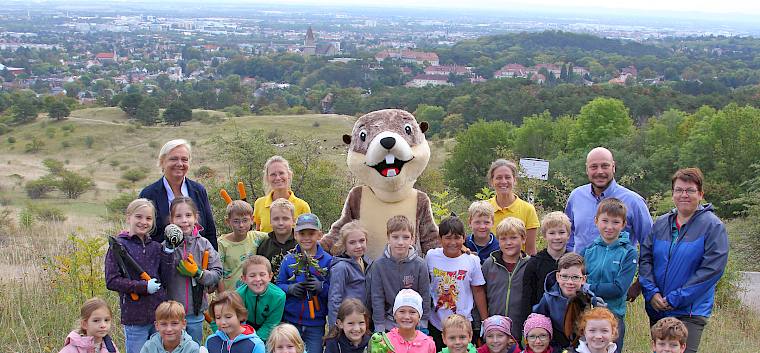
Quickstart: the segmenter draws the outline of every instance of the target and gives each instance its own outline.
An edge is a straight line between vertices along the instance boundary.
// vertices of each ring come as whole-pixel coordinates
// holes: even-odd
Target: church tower
[[[316,41],[311,26],[309,26],[307,31],[305,40],[304,44],[303,53],[305,55],[315,55],[316,53]]]

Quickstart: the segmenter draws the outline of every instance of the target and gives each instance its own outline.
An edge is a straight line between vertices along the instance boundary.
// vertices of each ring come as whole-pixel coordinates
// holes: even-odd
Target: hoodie
[[[198,353],[200,348],[199,346],[186,331],[183,330],[179,345],[171,352],[167,352],[164,348],[162,339],[159,333],[157,332],[151,335],[149,339],[145,344],[140,351],[140,353]]]
[[[587,282],[590,286],[590,290],[607,303],[607,308],[622,319],[626,312],[626,302],[627,292],[632,282],[637,269],[638,254],[635,248],[631,243],[627,232],[621,232],[619,238],[608,244],[600,237],[596,238],[592,244],[580,253],[584,257],[587,274]]]
[[[545,248],[533,256],[526,262],[523,278],[523,302],[530,307],[539,303],[544,293],[544,285],[547,275],[557,270],[557,265],[558,261],[551,256]],[[553,285],[554,278],[551,279]]]
[[[294,270],[291,266],[295,267],[296,261],[294,253],[301,253],[300,245],[297,245],[294,250],[283,259],[277,279],[277,285],[282,291],[286,293],[286,298],[284,310],[284,321],[297,325],[322,327],[326,324],[327,310],[327,298],[330,288],[329,270],[324,276],[318,273],[316,269],[310,266],[308,270],[310,274],[318,280],[322,282],[322,289],[317,295],[319,303],[319,308],[314,308],[314,318],[310,317],[309,305],[310,295],[305,298],[298,298],[288,295],[288,287],[292,284],[305,282],[306,278],[304,274],[295,275]],[[319,267],[328,269],[333,257],[323,249],[318,243],[313,259],[317,260]]]
[[[123,231],[115,238],[134,260],[152,278],[157,278],[163,285],[155,294],[147,294],[147,281],[141,279],[138,272],[126,265],[127,274],[122,273],[115,256],[109,248],[105,258],[105,275],[106,287],[110,290],[118,292],[121,312],[121,324],[126,325],[145,325],[152,324],[155,320],[154,315],[156,309],[160,303],[168,299],[166,284],[170,283],[176,271],[173,265],[172,255],[163,252],[161,244],[147,236],[144,241],[137,236],[131,236],[127,231]],[[130,293],[135,293],[139,295],[139,299],[135,301],[131,299]]]
[[[261,339],[256,334],[251,326],[247,325],[242,325],[244,331],[233,339],[230,339],[223,331],[219,330],[207,338],[204,346],[206,347],[209,353],[265,353],[265,345]]]
[[[681,226],[679,230],[675,225],[677,211],[674,209],[669,213],[658,218],[651,234],[642,240],[640,260],[639,277],[646,303],[646,308],[650,318],[654,320],[669,316],[693,315],[709,317],[712,311],[716,285],[723,274],[728,260],[729,244],[725,226],[714,213],[712,205],[699,206],[688,222]],[[662,312],[653,310],[649,303],[655,293],[660,293],[675,310]]]
[[[245,285],[241,286],[236,290],[241,297],[248,312],[247,323],[254,327],[258,336],[262,341],[266,341],[273,328],[281,322],[286,298],[286,294],[276,285],[270,282],[264,292],[260,294],[256,294]]]
[[[523,277],[527,262],[529,261],[530,257],[524,253],[521,254],[512,272],[508,271],[502,257],[503,252],[500,249],[490,254],[490,258],[484,262],[482,269],[483,275],[486,280],[486,294],[488,305],[489,316],[498,315],[509,317],[513,321],[511,335],[519,341],[522,336],[523,324],[529,314],[530,307],[524,302],[524,298],[521,294],[523,290]]]
[[[169,292],[169,299],[177,301],[183,304],[187,313],[196,315],[201,313],[207,309],[208,305],[208,298],[206,294],[205,288],[214,287],[222,279],[223,270],[220,258],[217,252],[206,238],[199,236],[199,232],[203,229],[197,223],[191,235],[185,237],[183,241],[173,252],[173,265],[174,269],[183,260],[191,253],[200,269],[204,251],[209,250],[209,255],[208,268],[203,271],[203,275],[198,279],[183,276],[175,271],[170,281],[164,283]],[[197,312],[194,311],[193,291],[201,290],[201,295],[202,301]]]
[[[371,336],[365,334],[362,338],[361,343],[357,346],[353,345],[345,335],[341,332],[340,336],[333,338],[325,340],[325,346],[324,353],[363,353],[367,350],[369,341]]]
[[[90,336],[82,335],[76,330],[69,333],[65,340],[65,346],[58,353],[109,353],[107,348],[105,342],[101,344],[98,351],[94,341],[94,337]]]
[[[579,343],[577,348],[572,348],[572,347],[566,350],[567,353],[590,353],[590,350],[584,340],[579,340]],[[616,351],[617,347],[616,343],[612,342],[611,342],[607,348],[607,353],[613,353]]]
[[[532,308],[532,312],[541,314],[551,318],[553,330],[551,345],[555,347],[569,347],[571,344],[570,340],[564,333],[564,318],[568,303],[568,298],[563,295],[556,280],[550,289],[546,289],[541,301]],[[598,302],[596,297],[592,295],[592,304],[596,306]],[[548,275],[553,275],[553,272]]]
[[[428,327],[428,319],[431,309],[430,278],[425,260],[418,256],[414,247],[410,246],[409,252],[406,258],[398,260],[392,258],[388,247],[386,246],[383,254],[380,258],[373,262],[367,272],[367,289],[365,293],[369,293],[369,302],[371,309],[375,332],[385,332],[396,326],[393,316],[393,307],[397,293],[402,289],[412,289],[418,292],[423,300],[422,306],[423,311],[419,326]]]
[[[333,257],[330,266],[330,287],[328,299],[328,323],[331,327],[335,325],[338,308],[344,299],[351,298],[358,299],[367,306],[367,300],[365,291],[366,287],[365,281],[366,271],[371,263],[367,256],[363,256],[364,267],[364,271],[356,260],[344,254],[341,255]]]
[[[388,332],[387,336],[394,349],[394,353],[436,353],[435,341],[417,329],[415,338],[411,341],[406,341],[402,335],[398,332],[398,328],[395,327]]]

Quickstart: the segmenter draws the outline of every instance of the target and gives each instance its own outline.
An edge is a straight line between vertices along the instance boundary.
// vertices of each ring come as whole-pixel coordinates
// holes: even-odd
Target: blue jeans
[[[623,315],[622,317],[615,315],[618,320],[618,338],[616,342],[617,346],[616,353],[620,353],[623,351],[623,347],[625,332],[625,318]]]
[[[143,346],[152,334],[156,332],[155,327],[152,323],[147,325],[124,325],[125,343],[126,353],[140,353]]]
[[[203,328],[204,316],[203,314],[197,315],[193,315],[188,313],[186,316],[187,325],[186,327],[186,331],[192,338],[195,342],[202,346],[203,346]]]
[[[305,344],[306,352],[311,353],[323,353],[323,337],[325,334],[325,330],[324,326],[309,326],[299,325],[295,324],[294,326],[298,329],[301,336]]]

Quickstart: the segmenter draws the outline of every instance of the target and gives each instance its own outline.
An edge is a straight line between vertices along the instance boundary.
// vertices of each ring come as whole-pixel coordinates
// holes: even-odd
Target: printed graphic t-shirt
[[[437,329],[442,330],[442,320],[454,313],[458,313],[472,321],[471,313],[475,303],[470,286],[479,286],[485,284],[478,255],[463,254],[456,258],[450,258],[444,255],[442,248],[428,250],[425,258],[431,277],[430,289],[431,293],[433,310],[429,320]]]

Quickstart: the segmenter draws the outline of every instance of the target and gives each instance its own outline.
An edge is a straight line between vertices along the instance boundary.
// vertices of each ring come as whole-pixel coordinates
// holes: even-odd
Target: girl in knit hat
[[[553,333],[551,319],[543,315],[534,313],[529,315],[524,324],[523,331],[523,337],[525,345],[525,350],[521,353],[553,353],[554,350],[550,343]]]
[[[519,353],[520,349],[511,333],[512,321],[507,317],[499,315],[494,315],[483,321],[481,333],[484,335],[486,344],[477,349],[477,353]]]
[[[396,296],[393,308],[394,321],[398,325],[386,334],[382,332],[375,333],[370,340],[370,352],[376,353],[387,352],[392,348],[393,352],[398,353],[436,353],[436,347],[432,338],[417,330],[422,314],[422,297],[415,291],[411,289],[402,289]],[[380,347],[388,345],[392,347],[382,348]]]

